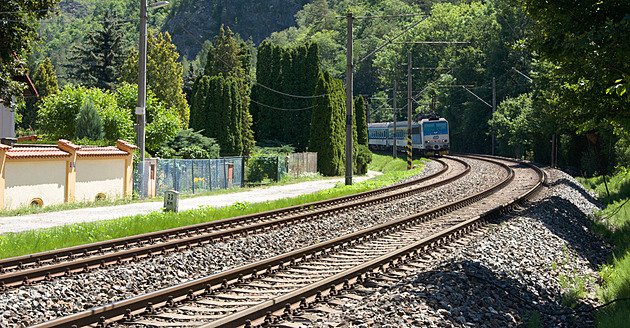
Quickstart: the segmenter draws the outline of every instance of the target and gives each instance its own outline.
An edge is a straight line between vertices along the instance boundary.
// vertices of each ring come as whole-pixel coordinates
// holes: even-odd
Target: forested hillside
[[[412,112],[414,117],[427,112],[436,112],[450,121],[453,151],[492,153],[492,135],[496,136],[495,153],[526,158],[543,163],[550,163],[552,138],[558,142],[558,165],[575,167],[583,175],[609,171],[619,164],[630,163],[627,147],[630,76],[628,33],[630,29],[630,3],[623,1],[581,1],[578,15],[564,4],[550,5],[542,0],[451,1],[447,0],[308,0],[277,1],[173,0],[168,7],[149,11],[149,29],[171,35],[164,38],[176,46],[167,48],[179,59],[174,72],[183,71],[183,88],[190,106],[193,82],[203,75],[209,57],[215,56],[213,45],[222,25],[234,32],[234,41],[251,61],[242,69],[248,72],[249,90],[241,90],[245,105],[252,98],[253,131],[258,132],[255,138],[280,138],[302,148],[309,133],[309,108],[293,116],[300,117],[299,131],[283,131],[281,136],[274,136],[259,118],[283,116],[273,111],[294,111],[310,107],[307,101],[297,101],[273,92],[269,94],[257,93],[254,81],[267,81],[265,87],[309,97],[307,91],[295,87],[298,83],[288,78],[293,71],[300,73],[299,67],[281,70],[280,79],[257,72],[258,47],[263,40],[277,49],[278,58],[266,56],[279,65],[295,65],[294,50],[308,44],[317,45],[320,71],[328,71],[332,79],[346,79],[346,13],[352,12],[355,17],[419,14],[419,16],[364,18],[354,20],[354,96],[364,95],[370,122],[393,120],[393,85],[397,84],[398,120],[407,119],[407,55],[412,54]],[[88,32],[102,27],[108,11],[117,15],[124,48],[130,55],[137,52],[138,0],[61,0],[58,15],[40,22],[39,33],[44,41],[28,60],[28,66],[33,73],[49,57],[61,85],[85,83],[70,77],[68,63],[74,45],[85,45]],[[371,53],[420,20],[424,20],[379,52]],[[493,99],[497,105],[493,115]],[[133,73],[126,81],[133,82]],[[299,141],[290,139],[299,135]]]

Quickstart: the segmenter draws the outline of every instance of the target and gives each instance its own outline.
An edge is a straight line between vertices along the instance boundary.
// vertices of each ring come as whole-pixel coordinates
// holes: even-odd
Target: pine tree
[[[58,91],[58,83],[56,74],[53,66],[49,58],[47,57],[32,76],[33,83],[39,95],[39,98],[26,98],[26,105],[20,113],[22,116],[22,121],[19,127],[26,128],[35,128],[35,124],[37,119],[37,112],[44,98]]]
[[[85,46],[75,46],[73,49],[73,57],[69,60],[74,63],[67,65],[72,71],[71,76],[86,86],[110,90],[114,89],[119,80],[120,74],[119,70],[123,63],[125,57],[123,40],[122,23],[115,12],[107,10],[104,15],[102,23],[102,29],[89,32],[86,37]]]
[[[103,123],[94,104],[91,100],[87,99],[81,104],[81,108],[76,118],[75,131],[75,137],[79,139],[86,138],[92,140],[99,140],[103,139],[104,133],[104,128]]]
[[[172,42],[170,34],[167,32],[154,36],[152,31],[148,29],[147,36],[147,86],[156,96],[160,101],[164,102],[167,106],[176,108],[179,115],[180,119],[185,125],[181,128],[186,128],[189,124],[190,109],[182,88],[184,84],[182,63],[178,62],[179,55],[175,46]],[[134,53],[127,58],[121,71],[122,80],[132,84],[136,84],[138,77],[138,54]]]

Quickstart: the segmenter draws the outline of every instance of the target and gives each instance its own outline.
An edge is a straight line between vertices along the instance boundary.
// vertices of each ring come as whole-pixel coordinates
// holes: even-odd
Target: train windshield
[[[437,121],[433,122],[425,122],[423,125],[423,134],[426,135],[447,134],[448,134],[448,127],[447,122],[441,121]]]

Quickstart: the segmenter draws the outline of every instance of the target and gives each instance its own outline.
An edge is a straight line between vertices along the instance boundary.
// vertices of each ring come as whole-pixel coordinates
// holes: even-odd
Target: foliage
[[[192,146],[181,148],[180,153],[184,159],[204,159],[209,158],[209,156],[208,152],[204,149],[196,145],[192,145]]]
[[[80,86],[67,85],[56,94],[50,96],[44,100],[38,115],[38,123],[42,132],[46,133],[50,139],[56,139],[63,138],[72,140],[75,136],[75,122],[81,106],[88,99],[93,102],[104,124],[104,139],[112,141],[119,139],[132,141],[134,134],[133,128],[135,108],[137,96],[137,86],[124,83],[113,93],[96,88],[88,88]],[[171,108],[167,108],[155,98],[153,94],[149,91],[147,98],[146,148],[151,151],[156,151],[162,142],[171,138],[182,128],[176,111]]]
[[[247,167],[247,173],[246,177],[248,182],[262,182],[266,180],[278,181],[278,174],[279,156],[254,156],[248,158]]]
[[[11,100],[13,96],[21,98],[24,84],[13,80],[15,76],[20,76],[25,73],[22,60],[29,55],[35,45],[40,39],[37,33],[38,26],[37,21],[44,18],[50,17],[52,13],[51,9],[56,8],[58,0],[44,0],[38,1],[22,0],[0,1],[0,9],[2,21],[0,21],[0,70],[0,99],[7,106],[11,106]]]
[[[73,55],[70,59],[70,63],[65,66],[71,69],[69,75],[87,87],[95,87],[108,90],[113,90],[118,82],[120,75],[120,68],[123,64],[125,55],[124,50],[122,24],[116,12],[107,10],[105,13],[102,22],[102,29],[92,30],[86,34],[85,46],[74,46],[72,51]]]
[[[255,122],[254,129],[258,140],[276,140],[282,143],[291,144],[300,151],[306,149],[309,138],[313,99],[296,98],[287,96],[274,92],[255,84],[252,88],[252,99],[251,112]],[[300,45],[294,48],[285,48],[263,41],[259,47],[256,71],[256,78],[259,83],[275,90],[288,94],[308,97],[314,94],[319,68],[319,57],[317,44],[312,43]]]
[[[372,159],[372,153],[366,145],[360,144],[357,148],[356,156],[355,171],[356,174],[366,174],[368,170],[368,166]]]
[[[224,78],[222,74],[210,77],[206,76],[200,77],[195,84],[195,88],[193,92],[193,103],[191,117],[191,127],[201,131],[204,136],[216,139],[220,147],[222,155],[241,155],[243,150],[242,136],[240,132],[240,122],[242,106],[239,95],[238,85],[233,77]]]
[[[367,124],[366,117],[366,113],[365,104],[363,96],[359,96],[354,99],[354,109],[356,120],[357,141],[359,145],[363,145],[367,146],[368,144]]]
[[[183,82],[183,70],[181,62],[177,62],[179,55],[176,48],[172,43],[169,32],[159,33],[154,37],[152,31],[148,29],[147,36],[147,47],[146,80],[147,86],[166,107],[171,107],[176,109],[179,117],[179,121],[183,123],[183,129],[188,126],[190,113],[190,109],[182,90]],[[137,83],[138,79],[138,52],[133,52],[125,61],[121,71],[121,79],[131,84]]]
[[[219,158],[219,152],[220,148],[215,139],[206,137],[199,132],[194,131],[191,129],[180,130],[173,138],[163,143],[157,155],[162,158],[174,158],[178,153],[185,158],[193,158],[197,159],[202,158]]]
[[[42,64],[38,68],[32,77],[32,81],[39,96],[38,98],[26,98],[26,106],[22,108],[21,114],[23,119],[19,126],[23,128],[34,128],[37,117],[37,112],[40,105],[41,107],[42,100],[49,95],[56,93],[58,90],[58,84],[56,74],[53,66],[49,58],[46,58]]]
[[[514,149],[514,158],[522,158],[526,150],[531,150],[530,146],[532,138],[532,132],[535,128],[531,94],[522,94],[515,98],[506,98],[498,107],[489,123],[491,127],[491,131],[495,133],[497,137],[506,141],[508,145]]]
[[[75,137],[79,139],[101,140],[104,136],[103,123],[93,103],[90,99],[85,99],[82,104],[76,119],[75,132]]]
[[[249,81],[247,77],[249,71],[251,56],[249,49],[244,43],[238,44],[234,38],[229,28],[225,29],[221,28],[220,33],[216,38],[215,47],[210,48],[203,76],[198,77],[193,86],[191,101],[191,113],[190,124],[191,128],[202,131],[205,136],[216,138],[221,147],[221,154],[237,155],[248,154],[255,144],[252,126],[252,117],[249,112]]]
[[[557,2],[550,4],[541,0],[523,0],[522,5],[526,12],[535,22],[532,35],[526,45],[543,59],[557,65],[552,77],[556,98],[550,100],[559,103],[555,111],[565,123],[577,128],[581,131],[587,131],[611,124],[616,127],[618,133],[630,129],[630,117],[626,110],[630,102],[630,98],[618,95],[624,91],[622,79],[630,74],[630,63],[627,58],[630,54],[630,45],[627,41],[627,36],[630,32],[630,4],[626,1],[606,1],[588,0],[577,3],[569,2]]]
[[[328,71],[320,73],[315,94],[326,94],[325,97],[316,98],[311,122],[311,136],[309,142],[309,151],[318,152],[318,171],[326,176],[335,176],[342,175],[346,169],[344,164],[345,156],[344,148],[345,142],[345,91],[343,87],[343,83],[339,80],[333,79]]]

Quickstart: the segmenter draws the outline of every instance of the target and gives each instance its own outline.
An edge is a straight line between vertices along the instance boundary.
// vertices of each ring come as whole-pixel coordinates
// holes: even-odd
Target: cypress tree
[[[345,105],[343,83],[339,80],[333,80],[328,71],[321,73],[320,72],[315,94],[328,94],[324,97],[316,98],[312,116],[311,129],[309,144],[309,151],[313,151],[318,153],[318,169],[323,175],[330,176],[342,175],[344,172],[344,139]]]
[[[246,44],[242,42],[237,44],[230,29],[222,26],[219,34],[215,40],[215,44],[209,51],[203,77],[194,84],[209,83],[209,89],[202,85],[192,87],[197,91],[193,92],[191,108],[191,121],[190,126],[197,130],[204,126],[204,135],[216,138],[221,147],[221,154],[237,155],[246,154],[255,146],[254,134],[252,127],[253,120],[249,111],[250,99],[249,80],[246,76],[249,72],[251,54]],[[202,90],[210,90],[207,99],[203,100]],[[208,111],[207,116],[200,114],[200,110]],[[211,78],[206,82],[201,82],[206,78]]]
[[[75,131],[75,137],[81,139],[86,138],[92,140],[101,140],[104,135],[104,128],[103,123],[94,104],[91,100],[87,99],[81,104],[81,108],[76,118]]]
[[[367,125],[365,109],[365,105],[364,98],[360,96],[354,99],[354,106],[356,121],[357,140],[359,145],[368,145]]]

